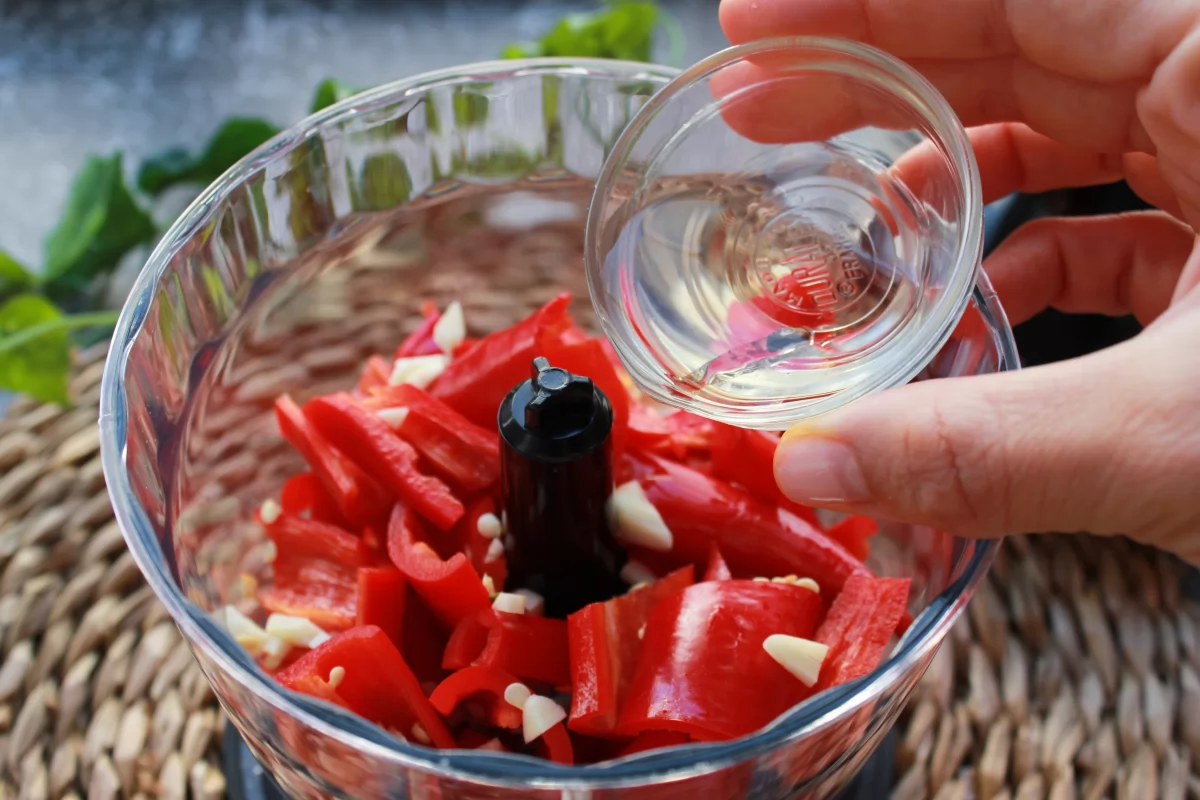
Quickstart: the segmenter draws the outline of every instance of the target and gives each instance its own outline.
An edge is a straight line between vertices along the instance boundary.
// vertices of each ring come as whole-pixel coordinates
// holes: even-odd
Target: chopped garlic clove
[[[608,508],[610,519],[618,537],[628,544],[639,545],[655,551],[664,552],[670,551],[673,546],[673,536],[656,508],[651,504],[638,481],[630,481],[617,488],[608,500]]]
[[[635,560],[630,560],[621,569],[619,575],[622,581],[632,586],[654,582],[657,577],[647,566]]]
[[[311,648],[315,648],[329,639],[330,635],[306,618],[276,613],[272,613],[267,619],[265,630],[268,635],[277,637],[291,644]]]
[[[799,587],[808,589],[820,595],[820,588],[817,582],[810,578],[800,578],[794,584]]]
[[[781,634],[767,636],[763,643],[764,650],[777,662],[806,686],[811,687],[815,685],[818,679],[820,670],[828,651],[828,646],[807,639]]]
[[[492,563],[500,559],[505,553],[505,549],[503,543],[500,539],[492,539],[484,556],[484,563]]]
[[[502,592],[496,596],[492,606],[494,610],[508,613],[521,614],[525,613],[525,599],[522,595]]]
[[[503,752],[507,752],[506,748],[503,745],[498,738],[494,738],[476,748],[476,750],[484,751]]]
[[[480,535],[488,539],[495,540],[499,538],[503,533],[503,529],[500,519],[494,514],[490,513],[486,513],[481,515],[477,521],[477,530]]]
[[[518,589],[513,593],[522,596],[525,600],[525,613],[534,616],[542,616],[544,612],[545,601],[543,597],[538,593],[528,589]]]
[[[289,653],[293,649],[293,645],[289,642],[275,636],[268,636],[267,640],[262,649],[263,665],[264,668],[273,670],[278,668]]]
[[[279,503],[272,499],[268,499],[262,503],[259,512],[260,518],[264,524],[272,524],[276,522],[282,513],[282,509]]]
[[[376,412],[377,416],[390,426],[393,430],[398,430],[403,424],[409,413],[409,409],[405,407],[392,407],[380,409]]]
[[[266,631],[256,623],[233,606],[226,606],[224,610],[224,622],[226,628],[235,641],[254,657],[261,655],[270,637]]]
[[[532,692],[524,684],[518,683],[513,683],[506,687],[503,695],[506,702],[519,709],[523,709],[527,701],[532,697]]]
[[[435,344],[447,355],[451,354],[466,338],[465,320],[461,304],[457,301],[453,301],[440,316],[432,331],[432,338]]]
[[[567,712],[550,698],[538,695],[532,695],[525,703],[523,707],[523,736],[526,744],[533,742],[567,717]]]
[[[336,689],[340,684],[346,675],[344,667],[340,666],[335,666],[330,671],[327,683],[331,689]]]
[[[414,723],[412,730],[413,739],[418,742],[424,744],[431,744],[431,739],[423,726],[418,723]]]
[[[490,597],[494,596],[497,594],[493,579],[489,574],[484,574],[481,580],[483,586]]]
[[[435,354],[422,356],[404,357],[395,360],[392,373],[389,379],[389,385],[409,384],[424,389],[438,377],[448,364],[448,359],[445,355]]]

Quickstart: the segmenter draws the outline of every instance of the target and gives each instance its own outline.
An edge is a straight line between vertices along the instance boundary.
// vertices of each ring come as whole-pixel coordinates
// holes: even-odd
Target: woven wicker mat
[[[971,798],[1116,798],[1123,800],[1200,797],[1200,778],[1191,776],[1191,759],[1200,759],[1200,609],[1182,596],[1183,569],[1175,560],[1121,541],[1041,536],[1011,540],[947,646],[941,649],[900,724],[896,800]],[[225,719],[178,633],[144,582],[122,542],[104,489],[95,419],[103,350],[81,354],[72,390],[79,404],[69,411],[17,400],[0,427],[0,798],[116,797],[221,798],[226,790],[218,748]]]

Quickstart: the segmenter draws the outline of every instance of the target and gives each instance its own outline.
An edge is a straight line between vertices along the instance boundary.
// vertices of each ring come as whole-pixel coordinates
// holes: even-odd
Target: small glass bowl
[[[271,403],[284,390],[299,400],[352,385],[366,356],[390,351],[417,322],[421,301],[461,300],[473,336],[510,324],[564,288],[575,293],[573,312],[583,326],[596,328],[582,264],[584,214],[606,158],[629,121],[675,73],[667,68],[620,62],[554,59],[473,64],[393,83],[333,106],[288,130],[239,163],[201,196],[170,229],[141,274],[121,315],[102,383],[100,427],[105,474],[119,524],[139,566],[183,633],[230,718],[253,752],[291,796],[309,798],[727,798],[830,797],[846,784],[879,744],[995,556],[998,542],[974,542],[916,526],[886,525],[874,542],[870,565],[880,574],[911,577],[913,625],[874,675],[816,697],[743,740],[654,751],[599,765],[566,767],[522,756],[474,751],[436,751],[406,742],[324,703],[284,690],[252,661],[210,614],[225,604],[252,603],[256,587],[271,580],[265,538],[251,515],[301,463],[276,432]],[[974,287],[966,318],[917,379],[996,372],[1017,367],[1010,328],[982,276]]]

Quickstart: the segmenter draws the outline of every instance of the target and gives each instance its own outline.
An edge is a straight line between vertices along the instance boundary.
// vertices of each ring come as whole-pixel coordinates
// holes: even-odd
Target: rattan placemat
[[[1184,567],[1169,557],[1124,542],[1075,536],[1010,539],[985,585],[922,681],[899,729],[896,800],[1117,798],[1123,800],[1200,797],[1200,778],[1190,775],[1193,758],[1200,763],[1200,607],[1183,596]],[[143,581],[113,520],[100,467],[96,408],[103,350],[82,353],[71,389],[79,404],[69,411],[18,400],[0,425],[0,798],[222,798],[227,790],[218,749],[225,720],[178,632]]]

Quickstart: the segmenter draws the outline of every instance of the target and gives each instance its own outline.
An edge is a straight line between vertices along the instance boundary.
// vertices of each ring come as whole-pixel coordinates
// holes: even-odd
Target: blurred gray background
[[[73,175],[87,154],[125,151],[127,176],[143,155],[174,145],[200,146],[221,121],[231,115],[261,116],[283,127],[305,115],[316,83],[330,76],[354,86],[368,86],[442,67],[493,58],[508,42],[535,38],[566,12],[595,9],[599,2],[561,2],[557,0],[85,0],[0,0],[0,247],[36,270],[41,264],[41,239],[56,221]],[[690,63],[727,45],[717,22],[717,0],[665,0],[660,4],[679,19],[687,39],[683,63]],[[669,50],[663,41],[659,58],[665,59]]]

